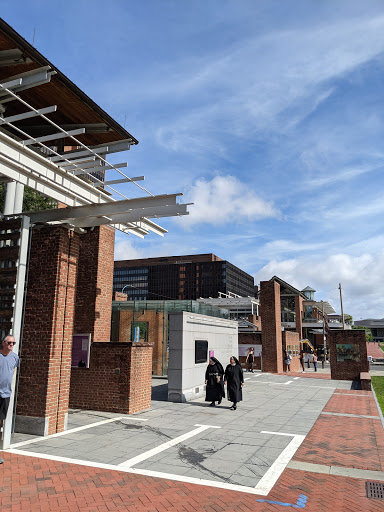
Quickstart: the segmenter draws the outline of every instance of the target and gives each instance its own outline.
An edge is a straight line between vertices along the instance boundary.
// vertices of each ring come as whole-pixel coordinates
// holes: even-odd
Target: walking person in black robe
[[[221,402],[223,397],[225,397],[224,387],[223,380],[224,370],[220,362],[215,358],[211,357],[208,364],[205,376],[206,392],[206,396],[205,401],[211,401],[210,406],[216,406],[215,401],[218,401],[218,406]]]
[[[244,381],[243,372],[240,364],[238,360],[234,355],[230,359],[230,364],[226,367],[224,379],[224,383],[227,383],[227,392],[228,400],[232,401],[233,403],[229,410],[236,410],[238,402],[242,401],[242,388],[244,385]]]

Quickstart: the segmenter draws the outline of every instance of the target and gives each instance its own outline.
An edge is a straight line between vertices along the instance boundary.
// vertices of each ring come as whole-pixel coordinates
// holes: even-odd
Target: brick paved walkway
[[[188,512],[205,511],[210,512],[233,511],[281,511],[293,509],[288,503],[309,512],[315,511],[352,512],[365,511],[380,512],[384,511],[384,500],[368,499],[365,492],[365,479],[321,473],[326,467],[351,468],[381,472],[381,482],[384,482],[384,432],[371,392],[354,391],[336,389],[323,411],[320,416],[291,461],[300,469],[287,467],[267,497],[156,478],[65,463],[38,458],[4,453],[5,464],[0,467],[0,510],[24,511],[85,511],[94,512],[124,510],[135,512]],[[309,462],[316,469],[309,471],[299,467]],[[276,503],[258,502],[258,499],[268,500]],[[359,417],[342,415],[355,414]],[[301,494],[304,501],[298,500]]]
[[[374,358],[384,358],[384,352],[383,352],[378,344],[375,344],[371,342],[372,343],[367,343],[367,354],[373,357]]]

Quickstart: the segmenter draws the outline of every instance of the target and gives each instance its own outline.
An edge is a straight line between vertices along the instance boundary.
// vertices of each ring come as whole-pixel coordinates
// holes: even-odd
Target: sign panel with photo
[[[355,344],[336,344],[336,347],[337,361],[341,362],[349,360],[353,361],[360,362],[360,349],[359,345]]]

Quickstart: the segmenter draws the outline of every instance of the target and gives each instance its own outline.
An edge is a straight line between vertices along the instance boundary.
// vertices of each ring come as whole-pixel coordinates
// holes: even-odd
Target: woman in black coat
[[[238,360],[234,355],[230,359],[230,364],[226,367],[224,380],[227,384],[227,388],[228,400],[232,401],[233,403],[230,410],[236,410],[238,402],[242,401],[242,388],[244,384],[244,380],[243,373],[241,366]]]
[[[220,404],[223,397],[225,397],[223,381],[224,370],[220,362],[215,358],[211,357],[208,364],[205,376],[206,392],[206,396],[205,401],[211,401],[210,406],[216,406],[215,401],[218,401],[218,404]]]

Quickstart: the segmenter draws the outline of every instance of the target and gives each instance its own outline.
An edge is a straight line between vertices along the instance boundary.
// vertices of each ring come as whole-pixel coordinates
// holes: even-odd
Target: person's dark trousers
[[[317,362],[313,362],[314,366],[314,371],[317,372]]]

